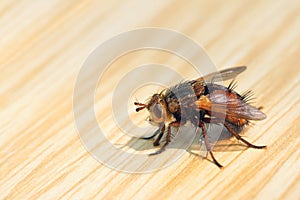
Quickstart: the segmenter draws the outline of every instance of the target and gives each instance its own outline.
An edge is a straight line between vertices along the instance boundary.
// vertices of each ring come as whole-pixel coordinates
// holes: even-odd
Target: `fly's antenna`
[[[136,108],[136,112],[138,112],[143,109],[147,107],[147,105],[142,103],[134,102],[134,106],[135,105],[140,107]]]

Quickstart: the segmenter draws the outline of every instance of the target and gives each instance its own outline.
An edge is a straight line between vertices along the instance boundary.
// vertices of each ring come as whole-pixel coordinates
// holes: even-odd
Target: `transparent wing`
[[[213,93],[212,93],[207,96],[202,96],[199,100],[195,102],[198,109],[206,110],[212,112],[223,114],[237,118],[241,118],[249,120],[262,120],[266,118],[266,115],[261,111],[257,108],[248,104],[241,99],[236,96],[229,93],[225,91],[220,90]]]
[[[235,77],[241,73],[246,70],[247,67],[245,66],[236,66],[234,67],[228,68],[226,69],[211,73],[200,78],[196,79],[196,81],[214,82],[215,81],[225,81],[230,79],[234,79]]]

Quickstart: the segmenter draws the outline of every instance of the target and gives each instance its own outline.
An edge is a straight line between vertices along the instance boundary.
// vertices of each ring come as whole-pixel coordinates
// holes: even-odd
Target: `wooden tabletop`
[[[102,1],[77,1],[3,1],[0,6],[1,39],[0,78],[0,199],[205,199],[300,199],[300,33],[300,1],[282,1],[206,1],[113,1],[109,3]],[[237,91],[253,90],[256,96],[255,105],[264,107],[263,111],[269,116],[265,120],[256,122],[243,133],[246,140],[259,145],[267,145],[267,149],[249,149],[234,139],[229,139],[214,149],[214,155],[225,167],[220,169],[210,161],[211,157],[198,156],[197,144],[192,145],[195,153],[184,151],[170,165],[154,170],[135,171],[137,166],[145,162],[149,163],[148,167],[155,163],[147,159],[142,163],[132,155],[138,154],[143,155],[155,151],[151,141],[135,139],[129,136],[136,128],[144,129],[151,128],[145,121],[146,112],[134,113],[133,98],[143,101],[149,96],[158,91],[161,86],[151,85],[132,91],[116,90],[125,76],[145,64],[154,63],[162,70],[166,66],[184,79],[192,79],[199,76],[190,63],[174,53],[152,49],[141,49],[120,55],[103,71],[98,71],[106,58],[106,53],[114,53],[120,49],[110,48],[111,39],[133,30],[145,30],[150,27],[178,33],[184,35],[204,48],[211,61],[220,69],[227,66],[240,65],[247,65],[247,70],[237,77],[238,84]],[[168,86],[177,83],[177,79],[168,73],[152,74],[141,73],[128,81],[126,85],[150,78],[160,78]],[[97,132],[98,128],[88,115],[91,109],[95,111],[95,117],[107,141],[117,149],[117,153],[111,152],[111,147],[88,135]],[[126,48],[137,41],[149,41],[147,36],[124,41],[119,47]],[[85,143],[84,137],[94,142],[98,151],[88,153],[89,145]],[[125,108],[132,119],[112,114]],[[118,123],[126,126],[132,120],[134,127],[127,126],[127,134],[118,126],[115,117],[119,119]],[[177,42],[163,37],[158,37],[161,43],[173,45]],[[80,104],[91,95],[94,105]],[[100,53],[103,44],[110,44],[104,48],[105,55]],[[193,53],[192,48],[187,48],[181,52]],[[88,75],[80,83],[79,78],[84,73]],[[115,104],[112,100],[114,94],[119,95]],[[101,80],[93,79],[96,75],[103,75]],[[161,156],[167,156],[172,149],[168,149]],[[118,155],[124,151],[128,153],[128,157]],[[91,71],[81,70],[87,65]],[[97,155],[106,159],[103,163]],[[95,59],[89,64],[91,56]]]

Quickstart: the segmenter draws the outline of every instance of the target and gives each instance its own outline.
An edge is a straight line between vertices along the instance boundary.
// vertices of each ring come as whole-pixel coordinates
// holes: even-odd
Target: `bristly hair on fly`
[[[149,113],[148,120],[150,124],[159,127],[152,136],[142,138],[145,139],[150,139],[157,136],[152,145],[159,146],[161,139],[166,131],[166,137],[165,142],[159,150],[149,155],[151,156],[159,154],[165,150],[172,138],[171,127],[178,127],[183,125],[189,121],[196,127],[200,127],[205,141],[206,148],[215,164],[221,168],[222,166],[216,159],[212,152],[212,148],[208,140],[207,131],[205,124],[209,123],[214,124],[223,124],[226,129],[236,138],[248,146],[248,147],[260,149],[267,147],[252,144],[243,138],[239,133],[247,126],[251,125],[251,122],[265,119],[267,116],[261,111],[263,107],[255,107],[249,103],[254,99],[253,91],[248,90],[241,94],[236,92],[237,83],[234,79],[241,73],[246,70],[246,66],[237,66],[222,70],[218,72],[214,72],[194,80],[181,82],[171,87],[154,94],[144,103],[135,102],[137,112],[146,109]],[[215,83],[218,81],[232,80],[228,87]]]

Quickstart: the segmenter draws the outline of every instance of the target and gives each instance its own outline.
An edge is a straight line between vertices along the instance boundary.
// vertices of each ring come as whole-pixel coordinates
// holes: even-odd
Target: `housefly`
[[[166,130],[166,141],[158,151],[149,155],[155,155],[164,151],[166,147],[171,141],[171,127],[179,127],[190,121],[193,125],[201,128],[206,148],[214,163],[221,168],[222,166],[213,155],[211,146],[208,140],[205,123],[219,124],[223,124],[226,129],[235,137],[249,147],[260,149],[267,146],[259,146],[252,144],[238,134],[253,120],[263,120],[267,116],[261,111],[261,107],[256,107],[249,104],[253,94],[250,90],[240,94],[235,91],[236,83],[234,79],[227,87],[216,83],[218,81],[223,81],[233,79],[242,72],[246,70],[246,66],[236,66],[212,73],[194,80],[182,82],[172,87],[165,89],[158,93],[152,95],[147,102],[143,103],[135,102],[137,112],[146,108],[149,113],[148,121],[153,125],[157,126],[158,130],[151,136],[143,139],[150,139],[158,135],[153,144],[155,146],[159,146],[159,143]]]

